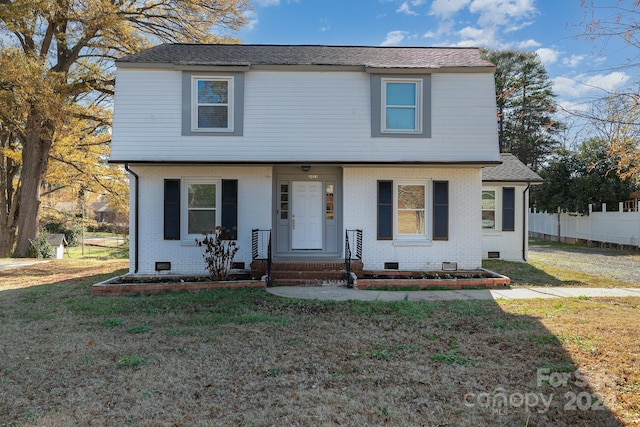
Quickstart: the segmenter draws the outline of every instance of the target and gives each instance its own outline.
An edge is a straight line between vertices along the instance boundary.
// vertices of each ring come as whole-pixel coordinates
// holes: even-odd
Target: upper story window
[[[192,79],[192,131],[224,131],[233,132],[233,102],[234,96],[233,77],[218,78],[216,77],[202,77],[194,76]]]
[[[202,71],[183,71],[182,76],[182,106],[181,135],[186,136],[213,136],[230,137],[243,135],[244,109],[244,85],[245,77],[243,73],[237,72],[231,72],[223,74],[217,73],[209,73]]]
[[[382,116],[382,132],[387,133],[419,133],[421,130],[421,80],[397,79],[382,79],[382,103],[383,107]]]
[[[431,120],[431,78],[430,74],[420,75],[382,75],[373,73],[370,77],[371,129],[371,137],[376,138],[431,138],[432,125]]]

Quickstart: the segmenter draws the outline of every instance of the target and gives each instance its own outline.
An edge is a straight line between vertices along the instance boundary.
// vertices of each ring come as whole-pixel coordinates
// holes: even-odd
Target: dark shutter
[[[449,223],[448,218],[449,209],[448,204],[448,181],[434,181],[433,186],[433,240],[448,240],[448,227]]]
[[[238,196],[238,180],[222,180],[222,205],[221,220],[224,231],[225,240],[237,240],[237,224]]]
[[[180,180],[176,179],[165,179],[164,184],[164,240],[180,240]]]
[[[504,187],[502,194],[502,231],[515,231],[515,187]]]
[[[378,181],[377,186],[378,186],[377,191],[377,240],[392,240],[393,236],[393,211],[393,181]]]

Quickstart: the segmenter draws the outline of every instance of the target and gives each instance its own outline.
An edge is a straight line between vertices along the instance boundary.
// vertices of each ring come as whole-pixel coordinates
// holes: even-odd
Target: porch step
[[[338,260],[325,261],[295,260],[278,260],[272,262],[271,275],[271,280],[274,285],[281,286],[309,286],[332,285],[340,286],[346,284],[346,271],[344,261]],[[266,262],[260,261],[255,261],[251,264],[252,276],[256,277],[266,273]],[[362,273],[363,265],[361,261],[352,261],[351,266],[354,273],[358,274]]]

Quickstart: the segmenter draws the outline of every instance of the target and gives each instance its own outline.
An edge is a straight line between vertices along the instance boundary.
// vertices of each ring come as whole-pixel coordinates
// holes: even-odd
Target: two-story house
[[[483,256],[482,167],[500,165],[497,138],[494,65],[482,59],[478,48],[370,47],[264,45],[214,45],[164,44],[118,60],[111,161],[124,164],[131,173],[131,273],[152,274],[161,269],[176,274],[204,273],[204,263],[194,240],[218,224],[224,226],[238,245],[237,265],[247,267],[255,256],[252,246],[252,229],[269,230],[273,259],[335,260],[344,257],[348,230],[360,230],[362,261],[367,269],[440,270],[444,262],[453,263],[460,269],[479,269]]]

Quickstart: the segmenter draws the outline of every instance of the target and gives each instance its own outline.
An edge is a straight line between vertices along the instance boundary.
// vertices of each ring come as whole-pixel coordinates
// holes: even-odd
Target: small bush
[[[205,261],[205,265],[211,279],[218,281],[227,279],[231,269],[231,264],[238,249],[235,241],[231,240],[224,240],[225,232],[223,228],[219,226],[210,234],[205,234],[204,239],[200,240],[196,239],[197,245],[201,247],[203,257]]]
[[[67,242],[67,247],[75,247],[80,245],[81,243],[82,227],[78,225],[73,225],[69,226],[58,222],[51,222],[44,225],[44,229],[51,234],[64,234]]]
[[[32,258],[45,259],[53,258],[55,254],[54,248],[50,245],[47,239],[47,233],[43,231],[39,233],[36,239],[30,240],[29,253]]]

